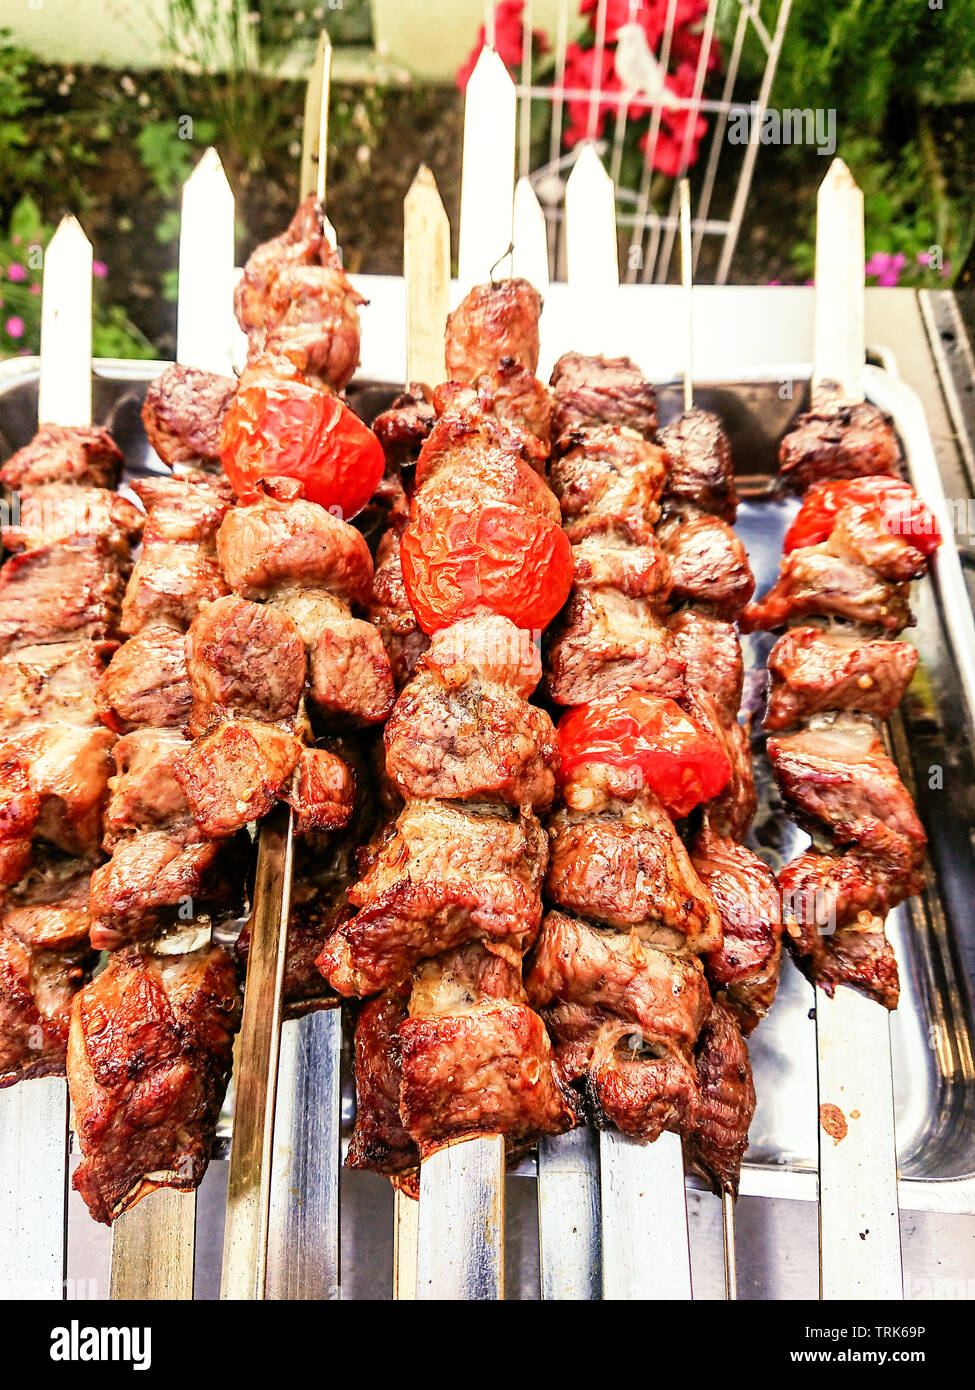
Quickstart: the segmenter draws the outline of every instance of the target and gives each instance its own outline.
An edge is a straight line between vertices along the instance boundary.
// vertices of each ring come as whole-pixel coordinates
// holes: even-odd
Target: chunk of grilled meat
[[[448,317],[446,331],[446,362],[448,379],[470,384],[486,373],[493,373],[506,358],[534,374],[537,368],[539,350],[538,323],[541,310],[541,296],[525,279],[510,278],[475,287]]]
[[[836,845],[855,845],[867,852],[886,853],[891,845],[900,846],[912,868],[919,868],[925,854],[926,836],[911,799],[869,719],[839,714],[830,723],[825,721],[792,735],[771,737],[768,742],[768,753],[783,800],[793,818],[813,833],[826,833]]]
[[[29,486],[20,490],[10,524],[2,528],[2,542],[10,551],[27,550],[65,542],[86,543],[101,542],[123,567],[129,562],[131,544],[140,536],[145,519],[143,513],[123,496],[109,490],[62,483],[51,483],[39,486]]]
[[[894,634],[915,623],[909,605],[909,583],[888,583],[864,565],[840,558],[833,554],[827,544],[793,550],[783,558],[777,583],[763,598],[748,604],[740,616],[739,625],[743,632],[778,628],[797,618],[815,616],[844,618]]]
[[[193,700],[189,723],[190,736],[196,737],[233,716],[272,723],[295,718],[305,685],[306,663],[305,648],[293,619],[272,606],[228,596],[201,607],[186,635],[187,669]]]
[[[734,479],[734,467],[729,440],[718,417],[694,406],[661,432],[660,441],[668,456],[670,464],[663,496],[664,507],[667,512],[693,509],[708,513],[730,523],[735,521],[738,501]]]
[[[685,947],[696,954],[721,947],[721,924],[714,901],[700,879],[669,817],[650,789],[639,790],[628,801],[604,792],[598,784],[603,768],[586,765],[574,770],[564,789],[565,804],[550,821],[551,855],[545,889],[549,900],[565,910],[617,928],[646,928],[656,945],[672,949]]]
[[[192,693],[187,672],[184,634],[178,629],[159,624],[146,626],[115,651],[102,679],[100,689],[101,715],[110,728],[120,733],[134,727],[149,725],[156,728],[179,728],[187,722],[192,704]]]
[[[545,674],[548,694],[556,703],[567,706],[585,703],[595,698],[627,688],[678,699],[683,692],[685,664],[671,638],[667,625],[650,600],[630,598],[614,589],[595,590],[575,588],[565,608],[552,627],[546,642]]]
[[[58,873],[39,873],[28,879],[21,890],[10,896],[0,919],[0,1088],[28,1078],[64,1072],[72,998],[84,982],[95,961],[88,939],[89,918],[87,910],[88,875],[77,872],[65,881]]]
[[[728,1192],[737,1197],[741,1163],[747,1147],[749,1127],[757,1104],[747,1046],[735,1015],[726,1004],[715,1001],[701,1029],[695,1053],[695,1063],[700,1085],[700,1101],[694,1126],[687,1137],[687,1150],[691,1163],[709,1179],[716,1194]]]
[[[553,440],[560,442],[571,431],[601,426],[624,427],[634,431],[650,442],[656,441],[657,423],[656,393],[635,364],[628,357],[610,358],[567,352],[556,363],[550,380],[555,402],[552,429]]]
[[[867,402],[845,401],[836,389],[819,393],[809,412],[799,416],[795,426],[784,438],[780,447],[779,480],[799,493],[817,482],[894,473],[901,459],[899,444],[889,417]]]
[[[282,790],[281,797],[295,811],[295,830],[298,835],[336,830],[348,824],[353,811],[355,796],[355,775],[344,760],[326,748],[307,746],[301,749],[297,765]]]
[[[422,445],[435,424],[437,416],[428,389],[420,383],[411,383],[407,392],[396,397],[389,408],[376,417],[372,424],[372,430],[381,443],[388,466],[397,469],[415,466]]]
[[[249,258],[235,293],[235,310],[239,324],[249,337],[249,355],[284,356],[299,372],[340,392],[348,384],[358,362],[360,340],[357,306],[364,302],[346,276],[337,253],[328,243],[324,232],[322,208],[312,194],[302,202],[285,233],[258,247]]]
[[[148,513],[143,534],[144,545],[190,543],[201,545],[209,556],[214,552],[212,543],[221,523],[233,504],[233,492],[227,479],[222,476],[197,471],[184,473],[177,477],[147,476],[134,481],[132,485]]]
[[[101,838],[101,818],[108,793],[113,735],[105,728],[77,727],[65,723],[26,725],[0,741],[0,842],[8,845],[24,837],[42,840],[70,854],[90,857],[96,854]],[[0,875],[0,881],[17,881]]]
[[[186,630],[201,606],[230,592],[216,562],[198,545],[177,543],[145,544],[132,572],[122,605],[121,632],[134,637],[148,627],[164,623]]]
[[[19,726],[41,723],[62,723],[81,727],[96,724],[99,718],[101,682],[116,645],[111,642],[64,641],[38,646],[19,647],[0,659],[0,730],[10,731]]]
[[[744,546],[727,522],[711,516],[689,518],[679,517],[664,523],[657,531],[659,543],[669,563],[672,584],[670,599],[673,604],[692,602],[721,618],[735,619],[754,594],[755,582]]]
[[[74,999],[68,1052],[68,1078],[83,1157],[72,1180],[96,1220],[108,1224],[156,1188],[166,1186],[189,1191],[199,1184],[207,1167],[219,1113],[231,1069],[233,1036],[239,1023],[240,1001],[232,960],[220,947],[210,946],[182,955],[151,955],[132,948],[112,956],[106,969]]]
[[[123,456],[106,429],[96,426],[69,426],[41,424],[33,439],[10,457],[0,470],[0,482],[13,491],[46,484],[69,484],[99,488],[113,488],[118,482],[124,461]]]
[[[92,544],[50,544],[15,555],[0,568],[0,656],[17,648],[75,639],[99,641],[117,636],[124,584],[113,552],[106,542],[97,540]]]
[[[279,725],[241,717],[220,722],[173,759],[173,772],[183,791],[201,833],[209,837],[229,836],[269,813],[298,764],[303,746],[295,735]]]
[[[112,750],[117,774],[110,779],[111,794],[104,812],[104,846],[109,850],[126,834],[165,827],[172,828],[189,825],[192,819],[188,804],[173,771],[174,757],[189,746],[180,729],[142,727],[120,738]]]
[[[547,808],[554,796],[558,741],[550,717],[508,686],[480,676],[473,666],[461,661],[447,668],[435,664],[428,654],[419,660],[414,678],[400,696],[385,729],[386,764],[390,777],[404,797],[503,801],[514,805]]]
[[[243,885],[235,855],[236,845],[201,839],[196,829],[179,828],[156,830],[119,841],[110,860],[92,873],[89,904],[92,917],[91,938],[94,949],[114,951],[129,943],[152,935],[168,922],[194,920],[211,905],[226,905],[240,899]]]
[[[741,648],[735,629],[731,623],[699,613],[694,608],[683,608],[669,619],[667,627],[677,658],[684,663],[684,681],[687,689],[712,696],[720,720],[727,724],[736,721],[741,702],[744,679],[744,666]]]
[[[412,676],[417,662],[429,645],[429,639],[421,630],[407,596],[403,578],[400,547],[401,531],[394,524],[382,536],[377,550],[371,600],[368,607],[368,619],[380,635],[389,658],[390,670],[396,690],[400,690]]]
[[[371,592],[372,560],[363,535],[322,507],[301,497],[301,486],[289,479],[271,479],[258,483],[257,490],[229,512],[217,535],[217,552],[226,579],[232,591],[243,598],[261,600],[284,588],[307,587],[327,590],[349,604],[367,604]]]
[[[519,1151],[541,1135],[560,1133],[573,1126],[578,1116],[577,1100],[561,1078],[543,1022],[527,1004],[518,969],[474,943],[421,965],[416,972],[407,1020],[401,1025],[402,1071],[400,1110],[404,1128],[416,1144],[422,1159],[451,1139],[502,1133],[508,1153]]]
[[[697,724],[711,734],[723,748],[730,767],[729,780],[721,792],[704,806],[704,815],[709,825],[718,833],[739,841],[746,837],[757,810],[757,799],[748,728],[733,717],[725,719],[715,699],[702,689],[695,690],[689,684],[681,703]]]
[[[356,1118],[346,1161],[347,1167],[367,1169],[390,1176],[416,1168],[420,1158],[416,1147],[403,1125],[399,1110],[402,1058],[399,1031],[407,1016],[407,999],[394,994],[385,994],[364,1004],[356,1021],[354,1041],[354,1061],[356,1088]]]
[[[360,911],[336,930],[319,957],[319,968],[340,994],[364,996],[405,982],[417,962],[473,940],[516,965],[537,932],[541,917],[541,888],[547,856],[546,838],[538,821],[528,808],[515,815],[502,808],[424,800],[408,802],[363,877],[348,894]]]
[[[909,643],[877,639],[806,626],[789,629],[778,641],[768,657],[771,685],[764,725],[769,732],[785,730],[815,713],[830,710],[857,711],[885,721],[897,707],[913,675],[917,662],[917,652]]]
[[[562,437],[563,453],[552,461],[549,472],[550,486],[559,500],[565,533],[574,544],[592,535],[615,535],[638,544],[646,544],[652,539],[652,529],[660,515],[659,501],[667,474],[667,457],[662,449],[628,428],[597,426]]]
[[[195,367],[175,363],[149,383],[141,412],[147,439],[161,460],[169,465],[194,461],[217,464],[220,457],[220,435],[223,418],[237,389],[237,380]]]
[[[690,855],[696,871],[713,898],[721,918],[724,939],[720,947],[703,958],[706,974],[716,998],[721,998],[734,1013],[743,1032],[749,1034],[771,1008],[778,985],[783,927],[781,898],[776,880],[770,869],[751,850],[705,825],[695,839]]]

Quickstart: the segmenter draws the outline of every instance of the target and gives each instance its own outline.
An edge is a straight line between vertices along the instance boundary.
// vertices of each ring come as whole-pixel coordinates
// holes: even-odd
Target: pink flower
[[[494,12],[495,48],[505,65],[511,70],[520,68],[524,57],[523,44],[523,18],[524,0],[499,0]],[[467,60],[457,72],[455,80],[459,90],[464,91],[487,39],[486,26],[481,25],[477,41]],[[543,30],[533,28],[532,35],[533,43],[539,53],[549,52],[548,37]]]
[[[15,282],[23,282],[27,277],[27,272],[25,267],[19,262],[13,262],[8,267],[7,274],[10,281]]]
[[[30,294],[37,297],[41,292],[41,286],[39,283],[35,283],[30,286]]]
[[[92,271],[94,276],[98,278],[105,278],[108,273],[108,269],[107,265],[99,260],[94,260],[92,264]]]
[[[902,253],[892,253],[876,252],[867,261],[864,268],[865,276],[875,278],[878,287],[893,287],[897,285],[902,271],[906,262],[906,256]]]
[[[14,339],[18,339],[22,337],[24,332],[24,321],[18,316],[13,316],[6,321],[5,327],[9,336]]]

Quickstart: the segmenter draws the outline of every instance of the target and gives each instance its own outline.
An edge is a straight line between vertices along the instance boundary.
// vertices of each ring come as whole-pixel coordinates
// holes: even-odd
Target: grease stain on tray
[[[820,1124],[824,1131],[838,1144],[846,1137],[848,1130],[846,1118],[842,1110],[837,1106],[831,1103],[820,1104],[819,1112]]]

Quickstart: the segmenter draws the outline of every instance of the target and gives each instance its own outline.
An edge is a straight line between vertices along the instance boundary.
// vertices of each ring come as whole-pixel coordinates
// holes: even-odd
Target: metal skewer
[[[690,188],[689,180],[685,177],[678,182],[681,279],[686,299],[686,345],[683,388],[685,414],[694,408],[694,335],[693,254]],[[735,1236],[735,1197],[726,1190],[722,1194],[722,1225],[726,1300],[737,1301],[736,1241]]]
[[[60,1076],[21,1081],[0,1094],[0,1298],[59,1300],[65,1297],[67,1220],[68,1139],[68,1083]],[[72,426],[92,423],[91,363],[92,247],[75,217],[64,217],[47,248],[44,261],[38,422]]]
[[[421,1162],[419,1226],[417,1240],[417,1295],[419,1299],[496,1300],[504,1297],[504,1140],[494,1135],[450,1144]],[[496,51],[484,48],[467,87],[462,172],[459,278],[462,293],[492,277],[510,250],[514,183],[516,100],[513,82]]]
[[[184,186],[180,234],[177,333],[177,362],[227,375],[232,371],[232,308],[234,261],[234,199],[217,152],[209,148]],[[143,1198],[137,1206],[118,1217],[112,1228],[111,1299],[185,1300],[193,1297],[196,1194],[163,1187]]]
[[[815,990],[819,1124],[820,1286],[822,1299],[867,1298],[894,1300],[903,1298],[889,1020],[887,1009],[842,985],[831,1000],[822,990]],[[817,210],[815,349],[813,386],[826,381],[838,381],[848,399],[864,399],[864,245],[863,196],[842,160],[835,159],[819,191]]]

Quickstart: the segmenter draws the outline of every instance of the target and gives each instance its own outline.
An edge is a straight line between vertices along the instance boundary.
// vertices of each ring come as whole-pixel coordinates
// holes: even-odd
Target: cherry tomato
[[[802,547],[818,544],[830,536],[838,512],[848,505],[863,505],[879,508],[889,533],[903,537],[925,555],[931,555],[941,542],[940,530],[933,514],[907,482],[883,474],[855,479],[824,482],[814,486],[807,492],[800,509],[785,537],[784,548],[786,552]]]
[[[710,800],[727,784],[731,774],[730,762],[722,746],[671,699],[628,690],[620,695],[603,696],[568,711],[559,721],[558,728],[562,776],[583,763],[600,762],[623,768],[636,768],[670,814],[679,818],[685,816],[700,802]]]
[[[404,534],[401,549],[403,575],[408,597],[422,629],[429,635],[483,608],[506,617],[523,629],[544,628],[562,607],[571,589],[574,567],[571,547],[560,526],[551,519],[504,502],[491,501],[462,512],[449,505],[420,508]]]
[[[269,379],[240,387],[224,419],[221,436],[221,458],[228,478],[239,497],[251,491],[261,477],[289,476],[302,481],[305,496],[347,521],[361,510],[373,495],[384,472],[384,455],[378,439],[337,396],[316,389],[302,380]]]

